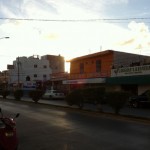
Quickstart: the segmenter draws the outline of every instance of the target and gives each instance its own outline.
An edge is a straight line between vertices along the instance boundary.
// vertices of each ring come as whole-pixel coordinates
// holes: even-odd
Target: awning
[[[105,83],[105,78],[93,78],[89,79],[83,79],[69,80],[65,80],[64,79],[63,84],[85,84],[96,83],[94,84],[99,83]]]
[[[150,75],[140,75],[138,76],[130,76],[118,77],[114,77],[106,78],[106,84],[138,84],[142,85],[143,83],[143,85],[148,84],[150,84]]]

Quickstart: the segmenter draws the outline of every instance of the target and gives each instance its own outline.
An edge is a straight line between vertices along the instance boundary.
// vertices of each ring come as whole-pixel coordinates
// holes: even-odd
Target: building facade
[[[52,71],[50,67],[49,66],[49,61],[47,59],[41,58],[40,60],[39,56],[33,56],[29,57],[18,57],[14,62],[13,60],[13,65],[9,65],[12,67],[8,67],[9,80],[8,81],[9,85],[16,86],[14,85],[18,86],[19,85],[24,88],[33,88],[38,85],[36,84],[38,83],[42,83],[48,81],[46,80],[50,80],[50,74],[52,74]]]
[[[59,55],[58,56],[52,55],[46,55],[42,56],[42,58],[47,59],[49,61],[49,65],[52,70],[51,78],[47,85],[49,89],[50,88],[51,88],[59,90],[66,92],[67,90],[67,86],[66,86],[62,84],[63,80],[66,80],[68,76],[68,73],[65,72],[65,61],[63,56]]]
[[[145,64],[138,65],[127,67],[125,67],[114,69],[111,70],[111,77],[106,79],[106,83],[112,86],[113,87],[115,86],[116,88],[121,89],[127,90],[135,94],[141,94],[147,90],[150,89],[150,63],[143,63]]]
[[[1,72],[0,73],[0,89],[6,88],[8,83],[8,72],[9,71],[5,70]]]
[[[134,54],[110,50],[105,50],[107,51],[104,51],[79,57],[70,60],[70,74],[68,80],[63,81],[63,84],[67,84],[70,85],[70,88],[77,88],[87,86],[103,86],[107,87],[107,90],[127,90],[135,92],[133,93],[139,92],[139,84],[131,83],[133,82],[126,84],[117,82],[116,83],[114,79],[119,76],[120,69],[127,68],[131,68],[137,66],[141,66],[148,65],[150,62],[150,57],[148,56]],[[150,71],[148,69],[146,75],[150,75]],[[131,76],[131,74],[129,74],[125,76]],[[147,87],[147,85],[143,85],[143,87]],[[138,75],[134,74],[134,77]],[[120,76],[124,76],[122,75],[120,74]],[[142,74],[141,74],[139,75],[144,75]]]
[[[40,58],[44,59],[47,59],[49,62],[49,68],[53,69],[52,70],[52,74],[55,73],[53,74],[57,73],[61,73],[65,71],[65,69],[64,65],[65,67],[64,63],[65,65],[64,57],[60,55],[57,56],[53,55],[45,55]]]

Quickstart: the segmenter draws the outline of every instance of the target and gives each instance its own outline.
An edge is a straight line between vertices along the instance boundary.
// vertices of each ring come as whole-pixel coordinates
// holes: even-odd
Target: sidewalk
[[[126,107],[122,109],[121,108],[120,114],[125,115],[133,116],[138,117],[149,119],[150,119],[150,109],[138,109]],[[61,100],[40,100],[39,103],[51,104],[52,105],[60,106],[72,108],[78,108],[78,106],[72,105],[74,106],[69,106],[65,101]],[[98,110],[96,105],[90,104],[86,104],[88,103],[84,104],[83,110],[86,110],[98,112],[100,110]],[[106,105],[102,105],[102,108],[103,112],[112,113],[114,113],[114,111],[110,106]]]
[[[121,109],[120,114],[123,115],[135,117],[139,117],[147,119],[150,119],[150,109],[140,109],[142,108],[138,109],[134,108],[124,107],[125,108]],[[40,99],[38,102],[38,103],[51,105],[70,108],[78,108],[78,106],[74,105],[73,106],[69,106],[66,102],[67,101],[61,100],[46,100]],[[94,112],[98,112],[98,110],[96,106],[92,104],[86,104],[88,103],[84,104],[83,110],[94,111]],[[102,108],[103,112],[108,113],[114,113],[114,112],[110,106],[106,105],[102,105]],[[29,102],[34,103],[32,100],[32,99],[25,97],[24,96],[21,100],[21,101],[25,101]],[[7,99],[14,99],[14,97],[12,96],[8,96]]]

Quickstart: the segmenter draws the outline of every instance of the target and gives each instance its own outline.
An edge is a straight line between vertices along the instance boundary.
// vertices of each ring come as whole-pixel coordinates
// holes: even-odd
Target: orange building
[[[63,81],[63,84],[69,84],[70,86],[70,88],[77,88],[87,86],[105,86],[107,83],[107,79],[112,77],[112,70],[113,70],[117,71],[119,68],[130,67],[136,65],[141,65],[145,63],[150,59],[150,57],[141,55],[123,52],[116,51],[112,50],[105,50],[107,51],[103,51],[87,55],[75,58],[70,60],[70,74],[67,80]],[[116,72],[116,76],[118,73],[119,72]]]
[[[101,85],[101,84],[105,83],[105,78],[110,76],[111,74],[111,70],[113,63],[113,52],[112,50],[108,50],[106,51],[100,52],[83,56],[75,58],[69,61],[70,63],[70,74],[68,78],[68,80],[63,81],[63,84],[69,84],[71,89],[78,88],[85,86]]]
[[[111,70],[113,63],[113,51],[109,50],[101,52],[100,52],[75,58],[71,60],[70,61],[70,79],[78,79],[89,78],[102,77],[106,77],[110,76],[111,72]]]

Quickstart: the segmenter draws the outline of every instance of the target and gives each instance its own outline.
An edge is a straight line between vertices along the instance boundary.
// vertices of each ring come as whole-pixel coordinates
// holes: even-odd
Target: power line
[[[105,18],[91,19],[41,19],[27,18],[0,18],[0,20],[13,20],[28,21],[41,21],[56,22],[86,22],[101,21],[120,21],[135,20],[150,20],[150,17],[134,17],[132,18]]]

